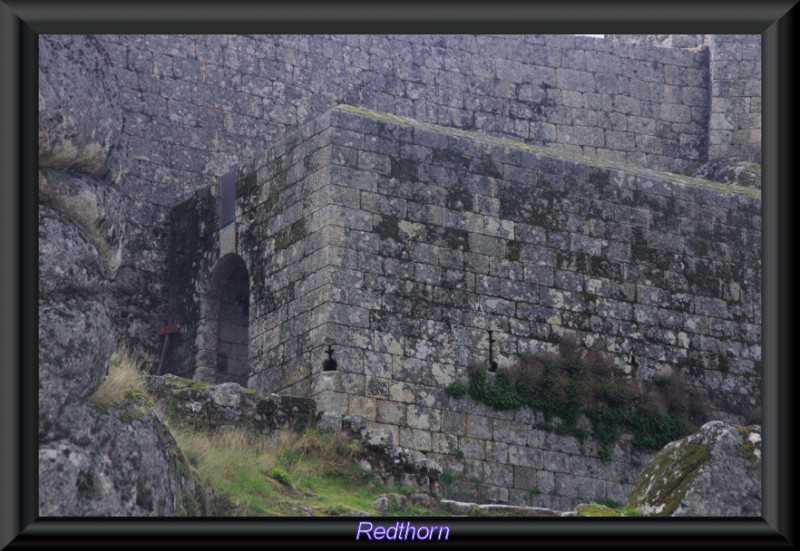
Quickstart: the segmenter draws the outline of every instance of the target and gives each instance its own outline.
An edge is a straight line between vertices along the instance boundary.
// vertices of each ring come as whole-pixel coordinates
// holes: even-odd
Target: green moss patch
[[[295,222],[290,226],[283,229],[275,235],[275,250],[278,251],[285,249],[305,238],[307,234],[304,221],[302,219]]]
[[[589,517],[620,517],[624,516],[623,513],[610,507],[595,503],[591,503],[589,504],[581,504],[576,507],[576,512],[578,516]]]
[[[384,215],[377,224],[373,227],[373,231],[379,235],[383,239],[392,239],[399,242],[402,241],[399,225],[399,218],[393,215]]]
[[[684,442],[679,442],[660,451],[643,470],[626,506],[651,509],[657,516],[670,516],[679,506],[690,485],[697,475],[701,467],[708,461],[710,454],[706,446]]]
[[[601,171],[613,170],[642,177],[662,180],[681,187],[691,187],[711,190],[722,193],[742,195],[761,200],[761,194],[759,190],[730,185],[656,170],[639,168],[624,164],[566,152],[555,149],[531,145],[516,140],[491,136],[478,132],[421,122],[350,105],[338,105],[335,110],[357,114],[375,120],[423,129],[445,135],[477,140],[479,142],[557,159],[575,162],[594,167]]]

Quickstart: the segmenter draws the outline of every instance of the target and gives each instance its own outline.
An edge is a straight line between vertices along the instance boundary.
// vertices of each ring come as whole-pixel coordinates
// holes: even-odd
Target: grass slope
[[[215,495],[219,514],[242,516],[348,516],[369,515],[400,516],[442,515],[441,510],[407,502],[403,507],[397,506],[384,513],[377,512],[372,504],[381,494],[392,493],[409,495],[414,489],[407,487],[386,485],[364,469],[359,461],[360,444],[345,433],[310,429],[301,434],[291,433],[278,433],[268,436],[249,434],[242,430],[214,433],[192,429],[164,411],[159,412],[198,480]],[[123,349],[112,356],[108,376],[92,398],[99,407],[108,407],[125,400],[148,398],[155,403],[147,394],[147,377],[138,358]]]

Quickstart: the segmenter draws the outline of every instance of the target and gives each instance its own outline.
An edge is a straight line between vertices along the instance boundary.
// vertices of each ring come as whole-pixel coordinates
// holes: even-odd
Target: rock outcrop
[[[59,439],[40,444],[39,453],[39,511],[42,516],[200,516],[208,514],[207,495],[204,489],[195,479],[176,443],[154,408],[143,396],[131,395],[121,403],[108,407],[96,407],[90,403],[66,407],[61,425],[71,429]]]
[[[78,35],[61,35],[48,37],[48,47],[40,49],[39,72],[39,164],[61,170],[92,175],[101,175],[106,171],[110,154],[121,133],[123,118],[119,103],[118,85],[109,56],[94,36]]]
[[[106,373],[108,361],[115,347],[115,340],[108,310],[104,297],[107,287],[102,260],[97,248],[79,227],[71,222],[65,215],[41,204],[39,210],[39,364],[40,368],[39,389],[40,427],[45,428],[57,418],[65,404],[85,400],[97,389]]]
[[[727,517],[748,516],[761,517],[761,428],[756,425],[744,427],[716,421],[704,424],[697,433],[671,443],[661,450],[643,470],[626,506],[639,509],[644,515],[671,516],[723,516]]]
[[[115,278],[121,263],[125,230],[123,194],[106,176],[122,124],[122,112],[117,103],[117,92],[105,52],[94,37],[65,36],[48,38],[50,47],[43,48],[40,74],[39,155],[39,513],[44,516],[151,516],[198,515],[206,513],[206,494],[195,479],[171,435],[154,408],[144,397],[132,395],[121,401],[99,405],[90,399],[104,380],[116,342],[114,320],[120,315],[113,301]]]
[[[300,431],[314,424],[316,416],[316,403],[310,399],[288,396],[256,397],[254,389],[245,389],[237,383],[232,382],[213,385],[197,382],[169,374],[164,376],[151,377],[148,384],[149,391],[163,405],[167,412],[172,412],[185,423],[203,430],[226,430],[230,428],[243,428],[261,434],[268,434],[276,430],[291,430]]]

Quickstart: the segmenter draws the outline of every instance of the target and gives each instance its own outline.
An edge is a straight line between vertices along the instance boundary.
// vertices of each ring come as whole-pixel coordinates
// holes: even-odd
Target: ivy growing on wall
[[[643,449],[657,449],[678,438],[694,432],[707,418],[708,403],[707,396],[674,375],[637,383],[614,368],[612,360],[597,347],[587,349],[566,338],[559,345],[559,354],[526,355],[510,368],[496,372],[493,380],[483,367],[474,366],[469,369],[467,379],[457,381],[448,386],[447,392],[456,399],[466,396],[500,410],[515,409],[526,406],[543,413],[544,420],[536,424],[537,428],[577,437],[582,443],[589,435],[600,442],[599,458],[610,460],[612,446],[624,426],[634,433],[633,446]],[[587,430],[578,426],[582,416],[588,419],[591,429]]]

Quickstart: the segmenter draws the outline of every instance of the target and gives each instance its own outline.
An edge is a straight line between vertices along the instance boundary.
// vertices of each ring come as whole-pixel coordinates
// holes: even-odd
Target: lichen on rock
[[[107,53],[96,37],[88,35],[49,35],[42,38],[48,45],[40,49],[39,92],[39,165],[85,174],[100,175],[106,171],[110,155],[120,136],[123,122],[122,111],[119,105],[118,83]]]
[[[700,166],[692,173],[692,177],[718,182],[728,185],[757,189],[761,189],[762,169],[761,165],[756,163],[734,159],[717,159],[704,164]]]
[[[41,443],[39,450],[39,514],[43,516],[177,516],[209,514],[207,494],[195,477],[173,438],[152,405],[138,396],[98,408],[91,402],[67,405],[63,412],[56,440]]]
[[[717,421],[704,424],[697,433],[670,443],[659,452],[643,470],[628,501],[627,506],[638,508],[644,515],[657,516],[761,516],[761,473],[760,426],[741,427]]]
[[[277,430],[300,430],[313,425],[316,418],[316,405],[313,400],[288,396],[278,396],[260,397],[244,388],[237,383],[232,382],[215,385],[197,382],[170,374],[150,378],[148,385],[149,390],[168,412],[172,414],[178,422],[203,430],[215,430],[227,427],[238,427],[262,433],[267,433]]]

